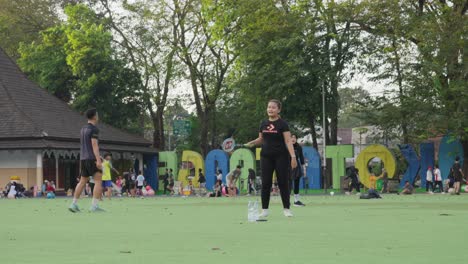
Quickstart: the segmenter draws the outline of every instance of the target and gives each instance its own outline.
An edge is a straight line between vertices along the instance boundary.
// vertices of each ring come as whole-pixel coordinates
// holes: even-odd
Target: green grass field
[[[95,214],[85,212],[74,214],[67,210],[70,199],[47,200],[43,199],[0,200],[1,215],[0,236],[0,263],[59,263],[63,264],[118,263],[271,263],[390,263],[394,264],[467,263],[463,252],[467,249],[468,195],[455,196],[445,195],[419,195],[407,196],[387,195],[381,200],[360,200],[354,196],[309,196],[302,199],[308,205],[304,208],[293,208],[295,218],[284,218],[279,197],[273,197],[269,222],[247,223],[247,201],[255,198],[177,198],[115,199],[100,203],[108,212]],[[90,199],[78,202],[82,209],[89,207]]]

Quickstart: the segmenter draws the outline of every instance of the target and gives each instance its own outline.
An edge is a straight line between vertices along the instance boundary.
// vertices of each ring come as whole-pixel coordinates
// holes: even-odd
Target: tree
[[[179,46],[178,55],[187,68],[197,114],[200,119],[200,145],[203,155],[207,154],[209,150],[208,141],[209,127],[215,123],[212,120],[216,110],[216,104],[219,97],[226,88],[225,81],[228,71],[234,63],[237,56],[233,50],[220,39],[213,38],[213,33],[210,26],[213,21],[208,20],[210,8],[217,8],[217,6],[202,6],[202,2],[198,0],[191,0],[185,1],[173,0],[173,5],[176,12],[177,20],[177,38]]]
[[[240,54],[240,58],[236,76],[238,80],[232,85],[240,88],[251,106],[256,108],[261,105],[266,105],[266,101],[271,98],[277,98],[283,101],[285,106],[283,110],[284,115],[299,126],[310,128],[315,146],[317,148],[317,137],[315,129],[316,123],[322,120],[322,90],[326,91],[327,120],[327,131],[331,131],[326,137],[327,143],[337,144],[338,113],[339,101],[338,88],[346,76],[344,70],[352,60],[359,32],[350,27],[350,18],[354,15],[350,6],[342,4],[337,4],[332,1],[325,3],[321,1],[239,1],[225,0],[216,2],[222,7],[223,13],[216,21],[219,28],[238,28],[243,32],[231,41]]]
[[[434,113],[430,129],[431,133],[435,134],[451,132],[456,137],[461,140],[464,150],[465,159],[468,160],[468,89],[467,66],[466,41],[468,37],[468,20],[466,14],[468,7],[468,2],[463,0],[443,1],[429,1],[425,0],[404,2],[394,0],[390,1],[363,1],[361,5],[362,11],[360,16],[354,18],[353,23],[359,26],[364,31],[377,36],[409,42],[418,48],[416,56],[418,63],[413,71],[415,76],[420,77],[410,81],[409,91],[411,95],[405,98],[417,96],[434,109],[428,113]],[[400,108],[408,113],[412,113],[409,108],[410,104],[401,104]],[[416,126],[423,127],[417,130],[427,130],[427,123],[415,123]],[[428,85],[420,85],[414,80],[427,80],[423,83]],[[464,163],[464,171],[468,174],[468,162]],[[392,21],[398,21],[398,23],[389,23]]]
[[[40,39],[40,32],[44,30],[60,23],[59,13],[62,7],[68,3],[75,2],[71,0],[44,0],[40,1],[32,0],[13,1],[9,0],[0,0],[0,46],[5,50],[8,55],[16,60],[20,57],[18,50],[21,43],[30,43]]]
[[[66,102],[71,103],[73,107],[79,111],[84,111],[90,107],[97,107],[103,121],[120,128],[137,131],[139,126],[138,117],[141,112],[139,101],[141,88],[140,77],[138,73],[125,67],[124,63],[116,58],[111,46],[112,36],[105,28],[100,18],[91,10],[82,4],[65,7],[68,22],[52,27],[42,32],[40,42],[20,46],[20,53],[21,57],[18,62],[23,71],[42,86]]]
[[[355,88],[349,88],[345,87],[338,90],[340,96],[339,107],[339,112],[338,114],[340,127],[345,128],[353,128],[361,126],[366,125],[366,121],[363,116],[358,110],[367,103],[370,97],[370,93],[366,90],[361,87]]]
[[[102,16],[107,17],[107,23],[116,36],[115,41],[118,46],[119,56],[135,70],[141,74],[141,79],[143,95],[143,102],[146,110],[150,115],[153,128],[153,146],[160,149],[165,149],[164,118],[164,113],[168,98],[169,90],[174,86],[174,82],[181,73],[176,58],[176,53],[179,48],[176,31],[177,25],[175,9],[166,1],[131,1],[122,1],[122,8],[125,12],[124,14],[119,10],[112,9],[108,0],[99,0],[94,9],[102,11]]]

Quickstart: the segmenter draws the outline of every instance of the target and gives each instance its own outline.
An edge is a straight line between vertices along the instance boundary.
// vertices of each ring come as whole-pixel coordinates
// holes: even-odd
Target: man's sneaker
[[[78,206],[76,205],[78,204],[72,203],[69,208],[69,212],[70,211],[74,213],[80,212],[80,210]]]
[[[362,193],[358,192],[354,195],[358,196],[361,195],[361,194]]]
[[[297,202],[294,202],[293,206],[298,207],[303,207],[306,205],[304,204],[300,201],[295,201]]]
[[[269,213],[268,209],[263,209],[260,215],[259,214],[259,218],[264,218],[268,217]]]
[[[105,210],[101,208],[97,205],[93,205],[95,206],[91,206],[90,210],[88,211],[93,212],[105,212]]]
[[[292,212],[288,209],[284,209],[284,215],[287,217],[293,217],[293,216]]]

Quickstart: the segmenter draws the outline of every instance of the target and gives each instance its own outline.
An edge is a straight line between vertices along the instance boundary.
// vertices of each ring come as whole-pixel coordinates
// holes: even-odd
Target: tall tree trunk
[[[165,148],[165,142],[164,119],[163,110],[159,108],[157,109],[156,115],[158,124],[159,132],[159,144],[158,148],[161,150],[164,150]]]
[[[208,134],[210,122],[209,117],[210,113],[210,109],[207,107],[205,107],[205,111],[201,114],[201,124],[200,145],[201,151],[203,156],[206,156],[209,150],[208,141]]]
[[[325,139],[326,145],[330,145],[331,144],[330,139],[330,129],[329,131],[330,125],[327,117],[325,120],[325,127],[326,129],[322,132],[325,132]]]
[[[330,135],[331,133],[330,140],[330,145],[337,145],[338,143],[338,119],[337,114],[333,113],[333,114],[330,119],[331,119],[330,126]]]
[[[164,123],[163,108],[159,107],[158,108],[155,113],[153,109],[153,104],[150,102],[148,102],[148,107],[150,110],[150,114],[153,127],[154,131],[153,132],[153,147],[162,150],[164,150],[165,143],[164,140]]]
[[[466,139],[462,139],[461,142],[463,148],[464,156],[463,166],[463,170],[465,177],[468,177],[468,138],[464,138]]]
[[[312,115],[310,118],[309,116],[309,122],[311,130],[312,140],[313,147],[317,150],[318,150],[317,136],[315,128],[315,119]]]
[[[404,96],[403,85],[403,76],[400,63],[400,57],[397,49],[398,47],[395,39],[392,39],[392,43],[393,51],[395,58],[395,69],[397,73],[397,79],[399,91],[399,97],[401,108],[401,122],[403,141],[404,145],[409,143],[408,127],[406,116],[407,116],[405,109],[406,109],[406,104]]]
[[[212,115],[212,124],[211,141],[211,148],[216,148],[216,137],[217,133],[216,116],[216,110],[213,110]]]
[[[159,149],[160,149],[161,144],[160,139],[160,132],[159,121],[155,114],[154,116],[153,114],[152,118],[151,118],[154,131],[153,132],[153,147]]]

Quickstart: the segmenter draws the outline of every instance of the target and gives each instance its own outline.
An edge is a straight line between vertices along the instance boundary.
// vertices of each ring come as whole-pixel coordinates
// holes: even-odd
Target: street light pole
[[[326,112],[325,101],[326,103],[325,91],[326,93],[325,85],[322,85],[322,104],[323,118],[322,116],[323,122],[322,135],[323,149],[322,154],[323,152],[323,170],[324,188],[325,192],[327,191],[327,187],[326,170],[327,163],[326,158]]]

